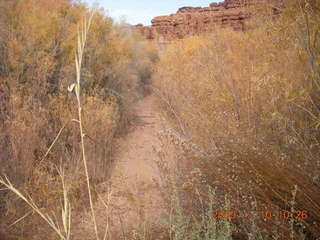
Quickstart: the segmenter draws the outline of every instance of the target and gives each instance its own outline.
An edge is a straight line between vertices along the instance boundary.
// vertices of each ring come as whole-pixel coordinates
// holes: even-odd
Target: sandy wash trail
[[[107,183],[101,185],[98,192],[104,192],[99,195],[99,199],[95,204],[97,224],[102,235],[107,227],[109,234],[118,236],[118,239],[124,239],[124,236],[132,233],[130,229],[143,226],[143,222],[148,222],[148,228],[160,220],[161,216],[165,213],[164,202],[164,198],[165,192],[163,192],[161,176],[159,169],[156,162],[160,160],[157,152],[169,152],[174,150],[162,141],[160,136],[171,130],[169,122],[161,113],[159,109],[159,98],[153,93],[148,96],[138,101],[135,106],[135,111],[138,119],[127,135],[117,141],[117,146],[115,155],[114,166],[110,179]],[[94,229],[92,224],[90,212],[86,212],[76,221],[74,229],[75,234],[74,239],[95,239]],[[169,161],[174,162],[174,154],[169,154]]]

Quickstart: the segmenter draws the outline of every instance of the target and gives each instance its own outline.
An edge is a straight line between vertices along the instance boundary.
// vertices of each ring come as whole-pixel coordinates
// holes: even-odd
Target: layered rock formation
[[[178,10],[177,13],[166,16],[161,16],[155,17],[152,21],[152,26],[144,26],[141,24],[136,25],[134,28],[146,38],[151,40],[155,39],[160,40],[169,41],[177,39],[181,39],[190,36],[209,32],[220,27],[230,27],[235,30],[244,30],[246,21],[250,16],[248,9],[248,6],[269,1],[270,0],[225,0],[224,2],[216,3],[211,3],[209,7],[183,7]]]

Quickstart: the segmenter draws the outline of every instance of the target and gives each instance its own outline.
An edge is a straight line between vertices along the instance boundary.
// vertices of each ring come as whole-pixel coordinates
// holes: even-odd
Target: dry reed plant
[[[88,170],[86,155],[84,137],[85,139],[85,135],[82,117],[83,113],[81,101],[81,70],[83,58],[87,37],[94,14],[93,11],[88,20],[85,18],[78,33],[78,50],[75,56],[76,68],[76,83],[72,84],[68,89],[70,92],[74,91],[76,95],[77,99],[78,107],[78,117],[79,127],[81,142],[82,157],[86,178],[88,195],[89,195],[90,206],[92,217],[93,224],[95,229],[96,239],[99,240],[99,235],[97,227],[95,212],[94,210],[91,189],[90,178]]]

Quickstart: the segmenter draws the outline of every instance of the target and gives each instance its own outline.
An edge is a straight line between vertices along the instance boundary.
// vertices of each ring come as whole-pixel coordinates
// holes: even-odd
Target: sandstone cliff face
[[[144,26],[141,24],[136,25],[135,29],[148,39],[152,40],[156,39],[157,40],[169,41],[212,31],[217,28],[222,27],[229,27],[235,30],[245,30],[245,21],[251,16],[247,10],[248,6],[268,1],[269,0],[225,0],[224,2],[216,3],[211,3],[209,7],[183,7],[178,10],[177,13],[166,16],[161,16],[155,17],[152,21],[152,26]]]

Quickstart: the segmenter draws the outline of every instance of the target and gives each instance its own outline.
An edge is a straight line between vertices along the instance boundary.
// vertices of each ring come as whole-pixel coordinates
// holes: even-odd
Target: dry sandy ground
[[[163,197],[165,193],[161,187],[161,175],[156,163],[159,160],[157,152],[167,148],[159,138],[159,134],[171,128],[168,122],[158,109],[158,99],[153,93],[137,102],[135,108],[138,119],[128,134],[117,142],[117,147],[114,166],[109,182],[100,186],[100,199],[95,203],[96,217],[101,234],[108,228],[111,235],[117,234],[119,239],[124,239],[124,235],[131,233],[129,229],[141,226],[143,222],[147,221],[149,226],[156,223],[165,212],[163,205],[164,203]],[[75,227],[74,232],[77,232],[75,239],[94,239],[94,232],[90,214],[89,212],[82,215],[78,220]]]

